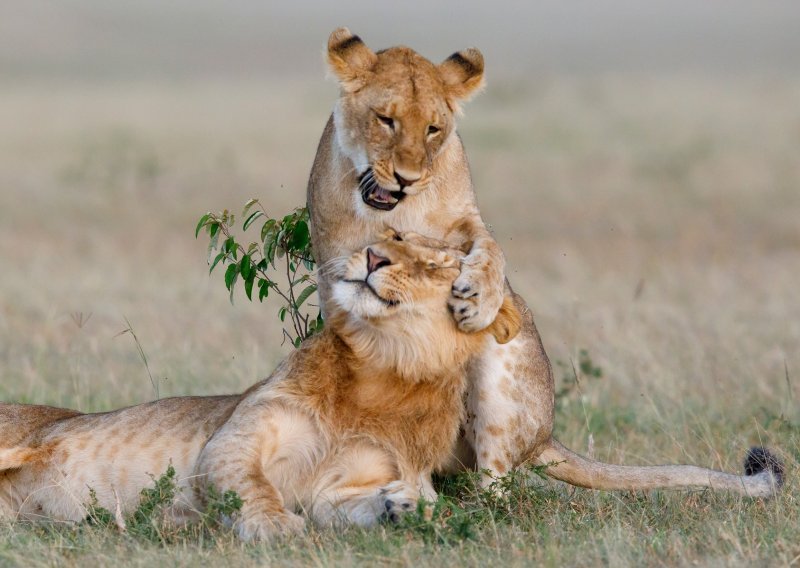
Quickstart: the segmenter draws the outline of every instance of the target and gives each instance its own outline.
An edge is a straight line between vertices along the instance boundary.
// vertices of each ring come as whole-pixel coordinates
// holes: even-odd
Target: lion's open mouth
[[[394,191],[388,190],[380,186],[376,180],[372,168],[368,168],[359,178],[359,189],[364,203],[376,209],[387,211],[391,210],[407,195],[402,191]]]

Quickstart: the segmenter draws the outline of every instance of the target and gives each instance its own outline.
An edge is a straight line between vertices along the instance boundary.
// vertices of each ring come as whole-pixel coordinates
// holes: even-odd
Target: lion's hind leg
[[[523,328],[511,342],[502,345],[490,340],[481,354],[471,361],[469,369],[469,382],[467,402],[467,419],[464,425],[464,437],[474,451],[477,469],[482,472],[481,484],[488,487],[498,475],[504,474],[537,455],[539,450],[550,438],[553,421],[553,385],[550,365],[533,322],[533,316],[517,295],[516,301],[523,316]]]

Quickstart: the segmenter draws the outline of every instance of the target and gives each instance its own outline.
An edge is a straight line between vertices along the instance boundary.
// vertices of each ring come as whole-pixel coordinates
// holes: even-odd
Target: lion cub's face
[[[444,243],[409,233],[401,235],[391,231],[386,238],[352,255],[341,268],[334,284],[332,298],[339,309],[359,319],[370,321],[377,326],[383,318],[402,318],[409,324],[414,323],[411,318],[429,321],[440,319],[449,326],[452,319],[446,307],[452,284],[460,273],[461,252],[447,247]]]
[[[436,240],[411,233],[398,234],[390,229],[382,240],[328,267],[333,284],[328,309],[330,329],[341,335],[354,351],[376,369],[391,369],[408,379],[422,380],[444,370],[459,369],[476,349],[480,349],[489,333],[499,343],[506,343],[515,337],[522,324],[521,316],[511,295],[506,297],[494,322],[480,332],[466,333],[459,330],[447,307],[452,285],[459,274],[464,253]]]
[[[341,97],[334,112],[337,140],[342,151],[352,160],[359,178],[359,191],[364,204],[379,210],[392,210],[405,196],[417,194],[429,185],[432,161],[447,142],[454,129],[454,115],[458,108],[458,102],[467,98],[482,86],[483,58],[478,50],[470,49],[456,53],[437,66],[407,47],[394,47],[374,54],[360,39],[344,28],[333,31],[328,44],[328,60],[342,87]]]

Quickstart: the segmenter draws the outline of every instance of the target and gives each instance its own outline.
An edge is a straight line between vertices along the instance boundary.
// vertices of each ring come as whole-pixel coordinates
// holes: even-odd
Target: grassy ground
[[[683,462],[736,471],[749,444],[766,444],[779,450],[790,468],[786,491],[772,502],[755,502],[713,493],[606,494],[550,486],[514,486],[512,503],[498,503],[475,494],[469,483],[445,489],[457,498],[453,516],[412,526],[337,534],[312,531],[308,537],[274,546],[242,546],[223,531],[176,536],[171,542],[145,541],[85,527],[0,525],[0,564],[263,564],[384,563],[410,565],[543,563],[548,565],[785,564],[800,563],[800,508],[795,470],[800,456],[799,368],[800,318],[797,288],[800,271],[800,83],[792,79],[734,79],[662,75],[547,79],[532,83],[497,83],[468,107],[461,129],[471,160],[482,209],[509,258],[510,278],[533,308],[560,385],[569,386],[582,349],[603,372],[600,378],[586,377],[559,400],[556,435],[569,446],[602,459],[633,464]],[[231,307],[219,273],[208,279],[204,243],[193,238],[194,223],[206,209],[236,208],[255,195],[278,214],[303,201],[306,175],[336,90],[320,81],[298,80],[282,87],[251,82],[106,85],[20,83],[5,89],[0,108],[0,259],[0,400],[58,404],[90,412],[147,401],[156,395],[131,334],[118,335],[130,322],[145,352],[160,395],[238,392],[270,372],[283,353],[276,305],[251,304],[241,295]]]

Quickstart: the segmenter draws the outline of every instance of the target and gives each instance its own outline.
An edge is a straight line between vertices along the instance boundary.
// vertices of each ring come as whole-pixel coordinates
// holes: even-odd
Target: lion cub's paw
[[[279,513],[268,515],[264,514],[250,515],[240,519],[234,525],[236,532],[242,540],[247,542],[256,541],[270,542],[283,538],[303,533],[305,528],[305,518],[288,511]]]
[[[400,520],[401,516],[405,513],[415,510],[420,493],[408,484],[402,481],[395,481],[384,487],[380,491],[380,498],[382,499],[384,511],[381,518],[397,524]]]
[[[472,266],[464,265],[460,275],[454,282],[452,288],[452,296],[449,301],[448,305],[460,329],[466,332],[478,331],[486,328],[494,321],[503,302],[504,291],[503,282],[497,285],[489,275],[491,271],[480,265]]]

